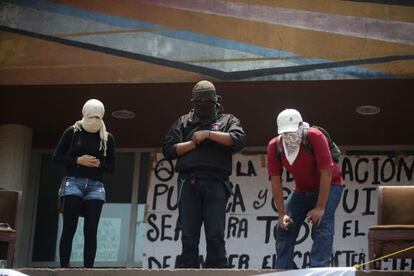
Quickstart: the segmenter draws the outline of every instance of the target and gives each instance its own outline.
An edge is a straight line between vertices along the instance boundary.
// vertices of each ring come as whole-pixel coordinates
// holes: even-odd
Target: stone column
[[[33,131],[31,128],[21,125],[11,124],[0,125],[0,188],[19,190],[23,191],[28,179],[29,173],[32,144]]]
[[[26,204],[27,199],[32,197],[27,195],[27,188],[28,188],[31,160],[32,144],[33,130],[27,126],[15,124],[7,124],[3,125],[0,125],[0,188],[15,190],[19,190],[23,192],[22,197],[22,209],[21,218],[18,222],[17,228],[18,232],[15,247],[15,259],[14,266],[18,267],[26,263],[22,258],[28,259],[28,253],[22,254],[22,252],[28,252],[28,241],[24,242],[24,239],[29,240],[30,233],[32,222],[31,218],[32,214],[27,214],[27,211],[32,208]],[[30,216],[30,218],[25,220],[24,218]]]

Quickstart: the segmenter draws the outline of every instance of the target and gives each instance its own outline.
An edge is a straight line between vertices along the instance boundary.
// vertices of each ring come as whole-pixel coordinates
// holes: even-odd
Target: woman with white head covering
[[[103,204],[106,198],[105,190],[103,180],[103,173],[112,173],[114,170],[115,153],[113,136],[107,132],[105,124],[103,120],[105,109],[103,103],[95,99],[90,99],[84,105],[82,111],[83,118],[65,130],[55,150],[53,157],[54,162],[64,165],[66,169],[59,191],[59,196],[63,203],[63,228],[59,250],[61,267],[69,267],[70,258],[73,238],[77,227],[78,219],[80,215],[84,216],[84,233],[85,237],[84,252],[84,267],[93,267],[96,252],[98,224]]]

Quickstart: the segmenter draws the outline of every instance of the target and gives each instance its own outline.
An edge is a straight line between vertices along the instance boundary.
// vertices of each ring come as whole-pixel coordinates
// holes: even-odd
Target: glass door
[[[129,256],[128,256],[131,216],[131,200],[133,196],[135,153],[118,153],[116,156],[116,166],[114,174],[106,174],[104,180],[107,197],[107,201],[104,205],[98,229],[98,241],[95,267],[123,267],[127,266]],[[52,267],[59,266],[58,248],[62,225],[62,216],[58,214],[56,207],[57,205],[57,194],[60,183],[64,173],[64,168],[53,163],[51,154],[43,154],[41,160],[41,164],[38,193],[35,227],[32,250],[31,262],[30,266],[45,266]],[[83,267],[83,218],[79,218],[78,227],[73,242],[71,261],[71,266],[76,267]]]

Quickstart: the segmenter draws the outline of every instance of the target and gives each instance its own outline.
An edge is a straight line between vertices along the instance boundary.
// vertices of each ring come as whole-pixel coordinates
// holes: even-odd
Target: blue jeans
[[[293,261],[295,243],[299,233],[302,224],[306,217],[307,213],[315,207],[318,199],[319,192],[292,192],[289,196],[286,203],[286,213],[293,219],[293,224],[286,231],[278,226],[276,228],[276,257],[277,255],[276,266],[277,269],[292,269],[296,267]],[[319,225],[313,225],[311,235],[313,242],[310,254],[310,267],[325,267],[329,265],[331,255],[333,246],[333,242],[335,221],[335,211],[341,199],[342,191],[342,186],[331,186],[330,192],[324,215]]]
[[[203,223],[206,237],[207,254],[204,268],[228,268],[226,253],[224,234],[225,226],[226,206],[229,194],[224,181],[220,180],[214,180],[200,179],[192,177],[184,177],[180,176],[178,179],[178,188],[179,214],[182,233],[181,242],[182,240],[182,252],[176,267],[179,268],[200,268],[199,251],[199,244],[201,227]]]
[[[103,183],[97,180],[93,180],[88,178],[72,177],[64,177],[61,184],[59,191],[59,197],[68,196],[77,196],[83,198],[83,200],[101,200],[105,202],[106,198],[105,188]]]

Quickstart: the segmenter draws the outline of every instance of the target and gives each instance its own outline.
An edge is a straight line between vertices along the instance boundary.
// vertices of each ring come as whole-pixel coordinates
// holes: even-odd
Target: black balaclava
[[[194,114],[198,117],[200,121],[213,121],[216,117],[216,106],[218,98],[216,94],[215,86],[209,81],[204,80],[199,82],[193,87],[192,92],[192,97],[191,101]]]

